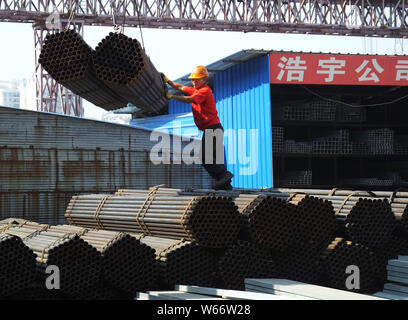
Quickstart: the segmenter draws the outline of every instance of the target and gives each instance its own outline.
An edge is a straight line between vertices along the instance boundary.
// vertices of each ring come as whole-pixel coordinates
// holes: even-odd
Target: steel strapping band
[[[196,197],[193,197],[187,205],[182,215],[181,214],[180,224],[183,228],[187,235],[192,241],[193,239],[187,229],[183,222],[184,222],[185,217],[193,202],[203,197],[199,197],[195,196]]]
[[[60,241],[64,240],[70,236],[73,235],[77,236],[76,235],[75,233],[65,233],[64,235],[58,238],[53,242],[48,245],[42,249],[41,253],[40,262],[43,263],[44,261],[44,257],[45,253],[48,249],[56,244]]]
[[[105,202],[110,196],[111,195],[107,195],[103,197],[98,205],[94,214],[94,219],[97,223],[99,228],[102,229],[104,229],[104,227],[99,218],[99,215],[102,208]]]
[[[149,202],[146,207],[144,211],[143,210],[142,219],[142,224],[144,225],[146,232],[147,230],[147,235],[152,235],[150,231],[144,221],[145,216],[150,206],[154,200],[155,198],[156,197],[152,196],[149,201]]]
[[[375,197],[379,197],[376,194],[371,191],[355,191],[353,192],[352,192],[347,196],[346,197],[341,204],[337,210],[336,209],[335,215],[339,214],[339,213],[343,207],[350,198],[355,195],[364,195],[360,192],[366,193],[370,196]]]
[[[248,208],[248,207],[262,196],[265,196],[262,194],[258,194],[256,197],[248,201],[242,210],[241,213],[242,215]]]
[[[68,207],[66,211],[66,213],[65,215],[67,220],[70,225],[75,225],[75,223],[71,217],[71,213],[72,209],[75,205],[77,201],[78,196],[73,196],[72,199],[73,201],[72,206],[67,205],[69,206]]]
[[[158,190],[160,189],[158,188],[165,186],[165,184],[159,184],[161,185],[157,185],[151,188],[150,187],[149,195],[155,195]]]
[[[286,200],[289,202],[298,195],[307,195],[306,193],[302,192],[296,192],[292,194],[291,193],[288,199]]]
[[[101,251],[103,251],[111,245],[112,243],[123,235],[124,234],[120,232],[116,232],[118,233],[115,233],[113,237],[104,245]]]
[[[150,191],[146,198],[144,202],[141,207],[140,207],[136,216],[136,221],[140,228],[142,233],[146,233],[144,229],[142,224],[140,223],[139,218],[140,214],[144,208],[147,202],[150,198]]]
[[[169,251],[176,246],[181,244],[187,241],[185,238],[181,238],[178,242],[168,247],[166,247],[160,251],[159,252],[157,255],[157,257],[160,257],[162,253],[167,252],[165,251]]]
[[[397,189],[393,191],[388,200],[389,200],[389,203],[392,204],[394,200],[397,193],[401,191],[408,191],[408,189],[406,188],[400,187],[402,188],[397,188]]]
[[[337,188],[333,188],[328,194],[328,196],[333,196],[338,189]]]

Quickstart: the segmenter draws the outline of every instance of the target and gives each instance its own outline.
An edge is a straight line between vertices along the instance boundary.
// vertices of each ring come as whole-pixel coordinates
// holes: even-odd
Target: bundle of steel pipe
[[[6,233],[7,231],[0,234],[0,299],[6,298],[14,294],[31,286],[35,281],[35,256],[32,250],[25,245],[19,237]]]
[[[278,189],[268,189],[267,192],[270,190],[273,192],[279,192],[283,194],[287,194],[302,193],[312,195],[332,202],[334,210],[339,214],[347,215],[348,214],[357,201],[361,198],[380,199],[387,199],[391,205],[392,211],[397,219],[401,219],[404,212],[408,205],[408,192],[401,191],[398,189],[395,191],[375,191],[353,190],[325,189],[298,189],[276,188]],[[258,190],[251,190],[251,192],[258,192]]]
[[[234,203],[230,198],[219,196],[167,196],[155,195],[151,196],[149,192],[145,192],[145,195],[100,195],[102,194],[74,196],[68,205],[65,216],[71,225],[118,231],[143,233],[149,235],[176,239],[188,238],[201,246],[215,248],[225,248],[232,244],[236,239],[241,227],[241,218]]]
[[[239,240],[220,257],[218,263],[218,268],[224,287],[230,289],[245,290],[245,278],[274,278],[279,277],[278,270],[270,252],[266,247],[250,242]]]
[[[399,219],[401,228],[408,234],[408,205],[405,205],[404,211],[403,212]]]
[[[217,263],[218,259],[216,255],[212,253],[209,249],[199,246],[194,242],[188,241],[184,239],[176,240],[143,235],[139,235],[140,241],[155,250],[159,271],[159,283],[165,287],[174,289],[174,285],[182,283],[188,285],[195,285],[213,287],[217,285],[218,276],[217,269]]]
[[[373,293],[379,291],[383,284],[378,266],[378,262],[374,252],[367,247],[353,242],[347,241],[342,238],[336,238],[321,255],[322,263],[322,268],[324,277],[323,281],[325,285],[335,288],[363,293]],[[355,280],[346,281],[349,276],[359,277],[359,288],[347,288],[348,284],[356,284]],[[358,271],[349,267],[358,266]]]
[[[198,190],[185,190],[165,188],[158,186],[149,191],[158,195],[164,194],[169,195],[202,195],[211,194],[228,196],[232,198],[239,211],[244,216],[243,223],[246,230],[242,232],[244,240],[247,235],[250,240],[267,246],[275,250],[282,251],[292,242],[298,238],[315,241],[316,243],[325,244],[334,237],[337,225],[332,206],[329,201],[310,196],[303,194],[293,194],[270,191],[256,194],[246,194],[241,192],[244,190],[230,191]],[[121,189],[116,194],[121,195],[142,194],[148,191],[137,190]],[[292,200],[289,204],[287,200]]]
[[[113,287],[108,283],[101,277],[101,279],[97,283],[82,294],[78,295],[73,299],[78,300],[93,300],[91,301],[99,300],[103,301],[110,300],[134,300],[134,292],[130,293],[121,291],[114,287]],[[129,279],[130,281],[133,279]]]
[[[79,234],[81,239],[85,241],[100,252],[101,256],[101,279],[93,289],[94,296],[98,296],[111,291],[108,287],[118,290],[123,293],[133,293],[138,290],[145,290],[152,287],[157,278],[155,256],[154,250],[142,243],[135,237],[122,232],[118,232],[102,230],[92,230],[70,225],[60,225],[51,228],[55,230]],[[106,282],[106,286],[101,284]]]
[[[166,98],[166,87],[160,74],[156,69],[145,52],[136,39],[132,39],[120,33],[110,33],[107,37],[102,40],[95,49],[93,59],[97,76],[101,80],[109,87],[134,105],[154,114],[158,114],[162,113],[166,110],[168,102]]]
[[[12,295],[7,297],[7,300],[16,301],[41,301],[64,300],[71,300],[77,297],[72,297],[65,294],[59,290],[50,290],[45,287],[43,283],[36,282],[32,285]]]
[[[389,240],[395,229],[396,225],[396,221],[391,209],[391,207],[387,200],[375,200],[362,198],[356,202],[356,203],[345,218],[345,224],[348,236],[352,241],[367,246],[371,249],[383,247]]]
[[[45,272],[48,266],[57,266],[59,270],[60,282],[60,288],[63,293],[72,296],[83,293],[97,282],[101,271],[100,255],[98,251],[79,237],[77,234],[68,232],[58,227],[50,227],[45,230],[36,231],[26,237],[22,238],[25,245],[29,247],[36,255],[37,267],[37,273],[41,281],[45,284],[45,279],[50,275]],[[25,226],[21,226],[18,231],[23,234],[29,232]]]
[[[283,199],[264,195],[246,195],[244,194],[235,199],[235,203],[245,219],[244,225],[248,235],[250,240],[259,244],[264,245],[273,250],[282,252],[286,250],[289,245],[296,239],[296,206]]]
[[[155,255],[154,250],[141,242],[134,237],[126,233],[101,230],[91,230],[80,237],[102,253],[102,272],[104,281],[115,288],[123,292],[133,293],[137,291],[144,291],[150,288],[155,284],[157,277]]]
[[[107,86],[100,80],[96,76],[92,60],[93,50],[75,30],[67,30],[58,33],[46,35],[39,59],[39,62],[48,73],[59,83],[81,97],[98,106],[106,110],[112,110],[125,107],[129,101],[119,95]]]
[[[273,256],[278,268],[280,277],[281,278],[289,279],[314,284],[318,284],[321,278],[321,270],[319,262],[320,252],[328,245],[318,246],[311,242],[298,240],[300,241],[293,243],[283,252],[276,252]]]

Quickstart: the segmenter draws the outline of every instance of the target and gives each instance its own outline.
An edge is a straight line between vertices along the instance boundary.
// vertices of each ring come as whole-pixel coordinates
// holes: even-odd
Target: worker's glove
[[[160,73],[160,74],[162,78],[164,83],[168,83],[169,81],[169,79],[162,73]]]
[[[167,92],[166,95],[166,99],[170,100],[171,99],[173,98],[173,95]]]

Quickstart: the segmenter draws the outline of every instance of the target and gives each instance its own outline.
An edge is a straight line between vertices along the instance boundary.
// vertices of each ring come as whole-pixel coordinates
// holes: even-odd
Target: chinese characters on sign
[[[270,53],[270,83],[293,84],[322,84],[345,85],[391,85],[408,86],[408,57],[351,55],[306,54],[286,53]]]

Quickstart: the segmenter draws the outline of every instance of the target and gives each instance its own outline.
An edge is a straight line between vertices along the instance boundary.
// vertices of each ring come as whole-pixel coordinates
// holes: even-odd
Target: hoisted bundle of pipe
[[[0,234],[0,299],[7,298],[12,295],[26,289],[34,284],[35,280],[35,269],[36,265],[35,256],[32,250],[27,247],[19,237],[6,233],[7,231]]]
[[[315,243],[306,241],[300,241],[293,243],[283,252],[277,252],[273,256],[279,271],[280,277],[283,278],[317,285],[321,279],[321,267],[319,261],[321,252],[327,245],[331,241],[329,241],[324,245],[316,245]]]
[[[85,291],[97,282],[101,271],[100,256],[98,251],[79,237],[77,234],[61,231],[56,227],[51,226],[45,230],[37,231],[23,239],[24,244],[32,250],[36,256],[37,273],[42,282],[49,276],[45,271],[48,266],[56,266],[59,268],[60,286],[61,291],[67,295],[74,296]],[[22,226],[19,231],[22,233],[26,226]]]
[[[163,113],[166,109],[168,102],[166,98],[166,87],[160,74],[156,69],[145,52],[136,39],[132,39],[120,33],[110,33],[107,37],[102,40],[95,49],[93,58],[97,75],[105,84],[125,98],[129,102],[153,114],[158,114]]]
[[[92,59],[93,50],[75,30],[66,30],[61,32],[47,35],[44,42],[39,59],[39,62],[48,73],[59,83],[81,97],[98,106],[106,110],[113,110],[125,107],[128,101],[116,93],[96,77]]]
[[[362,293],[372,293],[382,289],[380,289],[383,285],[376,256],[368,247],[340,238],[336,238],[327,248],[322,254],[321,258],[324,278],[324,285],[343,290],[350,290]],[[347,284],[355,284],[359,279],[359,289],[351,289],[347,288]],[[354,278],[347,281],[350,276]],[[354,266],[358,267],[358,270],[354,269]]]
[[[194,241],[201,246],[215,248],[225,248],[232,244],[237,238],[241,225],[241,219],[236,207],[230,198],[218,196],[167,196],[155,195],[151,196],[148,191],[143,195],[100,195],[102,194],[74,196],[68,205],[65,216],[71,225],[117,231],[143,233],[149,235],[176,239],[185,238]]]
[[[199,246],[194,242],[183,239],[178,240],[154,237],[143,235],[139,235],[140,241],[155,250],[159,271],[159,281],[160,285],[173,289],[176,284],[196,285],[201,286],[213,287],[217,285],[218,276],[217,269],[217,263],[218,259],[216,255],[212,253],[209,249]]]
[[[270,252],[266,247],[247,241],[238,240],[235,244],[228,249],[220,258],[218,262],[218,268],[224,288],[239,290],[245,290],[245,278],[274,278],[279,277],[278,269],[277,269],[276,264]]]

